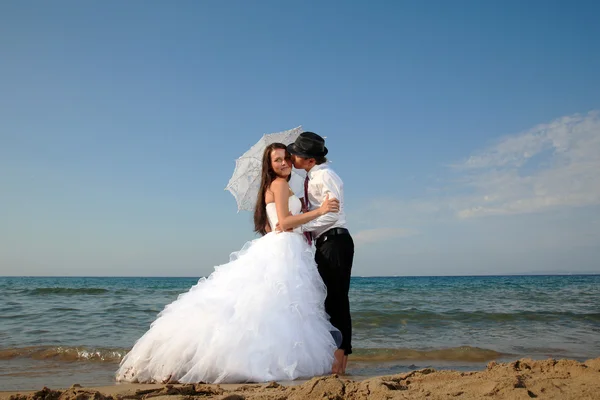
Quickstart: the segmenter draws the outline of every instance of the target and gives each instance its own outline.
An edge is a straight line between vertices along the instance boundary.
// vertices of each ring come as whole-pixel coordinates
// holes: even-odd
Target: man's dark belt
[[[317,246],[321,245],[324,242],[328,240],[328,238],[333,236],[340,235],[349,234],[349,233],[348,229],[344,228],[333,228],[325,232],[317,238],[316,243]]]

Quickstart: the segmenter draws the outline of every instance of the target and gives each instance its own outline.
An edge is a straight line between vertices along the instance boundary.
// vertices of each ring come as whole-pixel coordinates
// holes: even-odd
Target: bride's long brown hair
[[[285,156],[288,160],[291,156],[284,144],[280,143],[272,143],[265,148],[262,159],[261,183],[258,193],[254,214],[254,232],[264,235],[267,233],[265,229],[267,221],[266,204],[266,199],[265,199],[267,191],[274,179],[276,179],[277,175],[272,167],[271,156],[272,151],[276,149],[281,149],[285,150]],[[286,179],[289,181],[291,177],[291,172]]]

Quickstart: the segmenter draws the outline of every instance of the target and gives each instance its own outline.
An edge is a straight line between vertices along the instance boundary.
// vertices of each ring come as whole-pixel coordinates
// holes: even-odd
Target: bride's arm
[[[331,212],[337,212],[339,209],[339,202],[335,199],[330,200],[327,198],[319,208],[308,212],[296,215],[290,215],[289,208],[289,195],[290,193],[289,184],[285,181],[281,179],[277,179],[271,183],[271,189],[273,193],[279,222],[279,226],[282,231],[286,231],[288,230],[304,224],[318,217]]]

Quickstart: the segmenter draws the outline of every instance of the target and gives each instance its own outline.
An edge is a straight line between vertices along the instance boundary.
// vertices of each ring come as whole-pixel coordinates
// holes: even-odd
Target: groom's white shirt
[[[339,200],[340,207],[338,213],[331,212],[321,216],[301,226],[302,232],[312,232],[314,238],[318,238],[322,234],[328,230],[334,228],[346,228],[346,219],[344,211],[344,203],[343,182],[339,176],[325,163],[320,165],[315,165],[308,173],[309,180],[308,187],[308,196],[311,206],[311,210],[318,208],[323,203],[328,193],[330,199],[335,198]]]

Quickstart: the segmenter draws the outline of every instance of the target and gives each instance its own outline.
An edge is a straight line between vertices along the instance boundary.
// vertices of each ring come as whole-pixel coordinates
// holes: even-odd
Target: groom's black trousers
[[[354,245],[352,237],[349,233],[333,235],[327,235],[326,233],[317,239],[315,259],[320,274],[327,288],[327,294],[325,302],[325,311],[329,314],[331,324],[338,329],[339,329],[342,335],[342,342],[339,348],[343,349],[346,355],[352,353],[351,339],[352,333],[352,329],[349,300],[350,279],[354,253]]]

